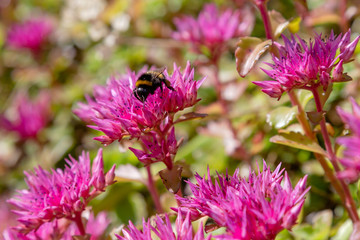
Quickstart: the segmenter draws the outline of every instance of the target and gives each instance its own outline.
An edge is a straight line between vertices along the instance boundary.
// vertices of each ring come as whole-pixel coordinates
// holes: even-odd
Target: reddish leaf
[[[306,112],[307,116],[312,123],[315,124],[319,124],[319,123],[323,118],[324,115],[325,117],[325,111],[320,112],[314,111],[310,111],[312,112]]]
[[[180,188],[181,184],[181,177],[182,167],[178,165],[175,164],[171,170],[167,169],[167,168],[160,171],[159,174],[163,182],[163,183],[168,190],[173,193],[177,193]]]

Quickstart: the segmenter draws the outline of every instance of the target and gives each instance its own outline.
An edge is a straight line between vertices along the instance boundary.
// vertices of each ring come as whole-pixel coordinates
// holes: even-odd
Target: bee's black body
[[[154,71],[148,71],[140,76],[136,82],[136,86],[133,92],[136,98],[144,103],[149,95],[150,94],[154,94],[156,90],[160,87],[161,90],[163,90],[162,84],[164,83],[167,88],[174,91],[174,87],[171,87],[170,83],[165,77],[162,72]]]

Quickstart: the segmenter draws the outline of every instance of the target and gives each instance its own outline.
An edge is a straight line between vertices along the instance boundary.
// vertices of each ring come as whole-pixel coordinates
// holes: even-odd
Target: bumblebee
[[[158,71],[148,71],[140,76],[136,82],[135,86],[136,86],[133,92],[136,98],[142,102],[145,102],[149,94],[154,94],[156,90],[160,87],[161,91],[163,91],[163,87],[162,84],[166,84],[164,85],[169,89],[173,91],[175,91],[175,89],[171,86],[170,81],[166,79],[162,72]]]

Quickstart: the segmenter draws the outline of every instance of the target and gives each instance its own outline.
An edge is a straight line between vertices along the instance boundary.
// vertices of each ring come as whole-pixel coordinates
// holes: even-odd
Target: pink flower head
[[[24,48],[25,49],[29,49],[34,52],[38,52],[46,41],[52,32],[54,28],[53,23],[49,19],[44,17],[38,18],[33,18],[26,21],[24,23],[13,25],[10,29],[7,34],[7,44],[14,48],[20,49]]]
[[[87,96],[88,104],[81,104],[74,112],[77,116],[86,121],[91,120],[94,125],[89,127],[101,131],[106,135],[94,138],[106,145],[111,143],[116,140],[120,141],[125,136],[129,136],[132,138],[139,138],[142,134],[150,132],[155,127],[162,126],[166,122],[172,121],[175,113],[193,105],[197,103],[200,99],[197,98],[197,91],[204,79],[197,81],[194,80],[194,71],[188,62],[182,74],[179,67],[174,64],[174,71],[172,75],[168,74],[167,70],[163,70],[163,74],[170,83],[174,90],[169,89],[164,86],[162,90],[159,88],[152,94],[148,96],[145,102],[142,102],[136,98],[133,92],[135,88],[136,80],[148,70],[144,68],[137,73],[129,72],[125,75],[116,77],[111,77],[106,86],[96,86],[94,89],[94,100]]]
[[[245,8],[241,10],[234,10],[228,9],[221,13],[217,9],[216,4],[207,4],[199,14],[197,20],[190,16],[186,16],[181,18],[175,18],[173,23],[177,26],[177,31],[173,33],[173,38],[185,42],[190,42],[195,52],[199,53],[203,52],[204,46],[211,53],[212,57],[217,58],[226,48],[226,41],[232,38],[243,36],[250,34],[254,23],[254,16],[249,9]]]
[[[348,127],[352,131],[353,135],[351,136],[340,137],[337,139],[337,143],[345,146],[344,157],[340,161],[345,168],[345,171],[340,172],[339,177],[352,181],[359,179],[360,175],[360,107],[352,97],[351,99],[353,113],[348,113],[338,107],[337,111],[340,116],[342,120]]]
[[[278,43],[274,43],[277,47],[279,51],[279,56],[273,55],[272,57],[274,64],[267,64],[273,69],[269,70],[262,70],[276,81],[259,81],[253,83],[261,87],[263,92],[270,96],[280,99],[282,92],[287,92],[293,89],[306,89],[311,90],[321,86],[326,90],[329,84],[336,82],[346,81],[350,79],[343,71],[343,64],[350,61],[360,37],[359,35],[354,41],[350,42],[351,31],[349,30],[346,34],[337,36],[332,32],[328,38],[323,39],[321,34],[316,35],[315,39],[308,44],[296,34],[296,39],[293,34],[290,40],[283,35],[284,45]]]
[[[45,222],[51,221],[55,218],[67,218],[71,220],[80,215],[87,205],[89,201],[104,191],[106,187],[114,182],[114,178],[115,164],[108,173],[104,174],[103,165],[102,150],[101,148],[95,158],[91,169],[90,159],[88,153],[83,152],[78,161],[70,156],[69,159],[66,159],[67,165],[64,170],[60,169],[53,170],[50,172],[39,167],[32,173],[25,172],[28,189],[21,190],[16,197],[9,200],[8,202],[14,205],[20,210],[13,211],[20,216],[17,220],[22,224],[16,228],[21,232],[25,234],[39,227]]]
[[[280,170],[281,163],[272,173],[264,161],[264,168],[261,173],[259,169],[257,174],[250,170],[250,174],[247,180],[239,176],[239,170],[236,170],[233,176],[228,175],[224,176],[218,174],[218,180],[213,183],[208,169],[208,180],[196,174],[197,184],[189,183],[194,196],[187,198],[176,197],[180,202],[180,211],[186,211],[186,209],[197,210],[203,215],[210,216],[220,227],[226,227],[227,233],[218,237],[222,239],[274,239],[277,234],[284,228],[289,229],[296,223],[297,217],[304,203],[304,197],[310,188],[306,188],[306,176],[298,182],[295,188],[293,189],[287,173],[283,176],[284,170]]]
[[[15,114],[13,114],[11,118],[4,115],[5,114],[0,115],[0,127],[8,131],[13,131],[17,133],[22,139],[35,138],[40,130],[44,128],[48,122],[50,113],[50,102],[49,96],[46,92],[41,92],[38,97],[34,100],[30,100],[27,94],[22,92],[17,95],[12,105],[14,109]]]
[[[52,221],[43,223],[38,229],[34,230],[29,233],[25,235],[14,230],[10,228],[6,229],[3,234],[3,240],[31,240],[48,239],[52,239],[73,240],[73,235],[81,235],[75,222],[69,223],[69,220],[65,219],[55,219]],[[85,232],[90,235],[90,240],[98,240],[103,239],[104,233],[108,226],[110,222],[107,217],[105,212],[100,212],[95,218],[92,212],[86,222],[86,227]]]
[[[190,214],[187,214],[185,218],[182,217],[182,213],[179,211],[175,226],[175,232],[173,231],[171,223],[167,214],[163,220],[160,216],[156,216],[155,221],[155,226],[151,226],[150,219],[146,222],[143,219],[143,230],[141,231],[136,228],[130,220],[129,222],[129,226],[125,229],[122,230],[123,236],[116,235],[118,239],[123,240],[150,240],[154,239],[151,236],[152,232],[161,240],[210,240],[211,234],[205,238],[202,227],[201,226],[193,238],[193,228],[190,219]]]

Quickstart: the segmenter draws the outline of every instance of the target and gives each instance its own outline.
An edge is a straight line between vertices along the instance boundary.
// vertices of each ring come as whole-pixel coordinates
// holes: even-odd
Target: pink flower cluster
[[[73,236],[81,235],[75,223],[76,222],[69,223],[69,220],[65,219],[56,219],[52,221],[42,224],[37,230],[25,235],[15,231],[12,229],[8,229],[4,231],[3,236],[3,240],[32,240],[47,239],[51,239],[74,240]],[[87,221],[85,230],[87,234],[91,235],[89,240],[98,240],[103,239],[103,235],[108,226],[110,222],[107,217],[105,212],[100,212],[95,218],[92,212]]]
[[[7,44],[11,47],[19,49],[28,49],[34,52],[39,51],[44,43],[45,43],[49,36],[52,32],[54,28],[53,24],[48,18],[43,17],[39,18],[33,18],[28,20],[23,23],[14,25],[10,28],[7,34]]]
[[[137,73],[131,72],[122,76],[115,77],[111,77],[106,86],[96,86],[94,89],[94,99],[87,97],[88,104],[80,103],[78,108],[73,112],[83,120],[95,124],[89,127],[101,131],[106,135],[94,138],[105,145],[109,144],[116,140],[121,141],[124,137],[137,138],[142,141],[147,150],[147,153],[141,150],[131,149],[145,165],[153,162],[162,161],[171,169],[172,161],[170,156],[176,153],[177,147],[177,143],[173,129],[175,113],[196,104],[200,99],[197,98],[197,91],[204,79],[197,81],[194,80],[194,71],[188,62],[183,72],[174,63],[174,72],[170,76],[165,69],[162,73],[170,83],[174,90],[163,87],[163,89],[158,88],[155,93],[148,96],[145,102],[138,100],[133,93],[138,78],[148,70],[144,68]]]
[[[284,169],[280,170],[280,164],[272,173],[264,161],[264,168],[262,172],[258,169],[258,174],[250,170],[250,174],[247,180],[239,176],[239,170],[236,170],[233,176],[225,175],[227,176],[218,175],[218,179],[214,183],[208,170],[208,180],[196,174],[197,184],[189,183],[194,196],[186,198],[176,197],[180,203],[180,210],[185,212],[190,209],[193,220],[204,215],[211,217],[219,227],[226,227],[226,233],[217,237],[221,239],[274,239],[279,232],[284,229],[290,229],[295,223],[305,200],[305,195],[309,190],[306,186],[306,176],[298,182],[294,189],[286,172],[283,177]]]
[[[163,220],[160,216],[156,216],[155,220],[154,220],[156,227],[152,227],[150,219],[147,222],[143,221],[143,230],[141,231],[136,228],[130,220],[129,225],[126,229],[122,229],[123,236],[116,235],[119,240],[152,240],[152,232],[161,240],[211,240],[211,234],[204,238],[203,227],[199,228],[197,232],[193,238],[193,228],[190,219],[190,214],[187,214],[185,219],[179,211],[175,225],[175,232],[173,231],[171,223],[167,214]]]
[[[8,201],[20,210],[13,211],[20,216],[18,220],[21,224],[15,228],[20,232],[26,234],[34,230],[38,229],[41,225],[54,219],[65,218],[72,220],[79,218],[87,205],[89,201],[104,191],[107,186],[114,183],[114,178],[115,164],[108,173],[104,173],[102,153],[102,149],[100,149],[91,167],[89,154],[84,151],[77,162],[73,157],[66,159],[67,165],[64,170],[57,169],[50,172],[38,167],[34,173],[25,172],[28,189],[18,191],[18,195]]]
[[[96,86],[94,89],[94,100],[87,96],[88,104],[80,104],[78,109],[73,112],[81,119],[88,122],[90,120],[96,125],[91,127],[96,130],[102,131],[105,135],[100,137],[94,138],[104,144],[109,144],[116,140],[120,141],[125,136],[129,136],[132,138],[139,138],[143,133],[148,132],[162,124],[165,121],[171,121],[175,113],[188,107],[192,106],[200,100],[197,97],[197,91],[204,79],[200,81],[194,81],[194,71],[188,62],[183,74],[174,63],[174,72],[170,77],[166,70],[163,73],[170,82],[175,91],[173,91],[165,87],[162,89],[157,89],[153,95],[149,95],[144,103],[138,100],[132,92],[135,88],[135,84],[140,75],[146,72],[147,68],[144,68],[137,73],[132,72],[118,77],[111,77],[106,86]]]
[[[207,4],[199,14],[197,20],[190,16],[186,16],[179,18],[175,18],[174,23],[177,27],[177,31],[173,33],[173,38],[180,41],[191,43],[194,51],[199,53],[203,53],[204,47],[211,53],[212,57],[217,58],[226,48],[226,41],[232,38],[248,35],[252,30],[254,23],[254,15],[245,6],[243,10],[234,10],[228,9],[221,13],[219,13],[215,4]]]
[[[341,164],[345,167],[345,170],[339,173],[339,177],[346,179],[350,181],[356,181],[360,176],[360,107],[352,97],[351,100],[353,113],[347,113],[342,109],[338,107],[337,111],[340,116],[342,120],[348,127],[352,131],[353,135],[349,136],[340,137],[337,139],[337,143],[345,146],[344,157],[340,160]]]
[[[283,35],[284,45],[274,42],[275,46],[278,48],[279,56],[272,54],[273,64],[267,64],[273,69],[269,70],[262,70],[276,81],[255,81],[253,83],[261,87],[263,92],[274,98],[280,99],[283,92],[288,92],[294,89],[306,89],[311,90],[321,86],[326,90],[329,84],[336,82],[347,81],[352,78],[343,73],[343,64],[350,61],[360,37],[359,35],[354,41],[350,42],[351,30],[343,35],[335,36],[333,32],[325,39],[321,35],[316,35],[315,39],[308,44],[298,36],[293,36],[289,39]]]
[[[35,138],[40,130],[44,128],[48,122],[50,113],[50,105],[49,96],[46,92],[41,92],[37,98],[32,101],[26,93],[19,93],[12,104],[15,114],[12,115],[12,118],[4,116],[5,114],[0,115],[0,127],[8,131],[13,131],[17,133],[22,139]]]

